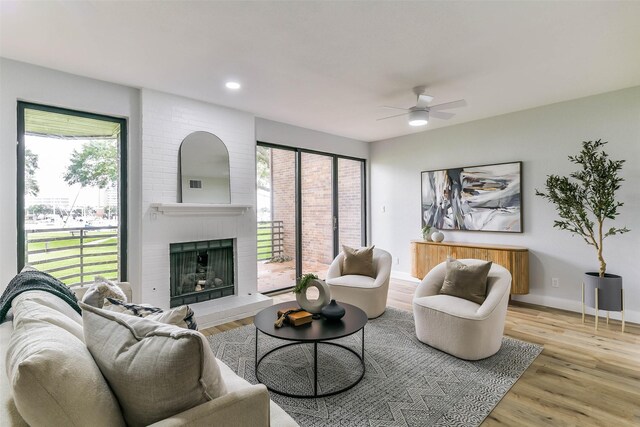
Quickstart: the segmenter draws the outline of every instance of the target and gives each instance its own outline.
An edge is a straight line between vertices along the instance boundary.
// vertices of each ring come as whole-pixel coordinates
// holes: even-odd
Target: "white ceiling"
[[[424,83],[435,104],[465,98],[470,104],[449,121],[432,120],[426,128],[440,127],[632,86],[640,85],[640,2],[524,2],[399,2],[395,1],[327,2],[200,2],[178,1],[153,2],[65,1],[28,2],[1,1],[0,6],[0,56],[129,86],[150,88],[244,110],[261,117],[366,141],[378,140],[426,129],[409,127],[404,117],[380,121],[375,119],[394,114],[380,105],[410,107],[416,103],[410,88]],[[234,93],[223,87],[226,79],[237,79],[244,87]]]

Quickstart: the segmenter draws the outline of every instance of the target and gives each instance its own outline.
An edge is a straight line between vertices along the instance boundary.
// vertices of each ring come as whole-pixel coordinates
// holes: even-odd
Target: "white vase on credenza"
[[[442,242],[444,239],[444,235],[443,233],[439,231],[436,231],[432,233],[431,236],[432,241],[437,242]]]

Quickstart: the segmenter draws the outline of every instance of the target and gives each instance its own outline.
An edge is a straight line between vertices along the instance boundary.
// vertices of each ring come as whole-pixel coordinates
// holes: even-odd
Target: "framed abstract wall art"
[[[428,225],[440,230],[460,230],[522,233],[522,217],[521,176],[522,162],[496,164],[455,168],[421,172],[422,214],[422,226]]]

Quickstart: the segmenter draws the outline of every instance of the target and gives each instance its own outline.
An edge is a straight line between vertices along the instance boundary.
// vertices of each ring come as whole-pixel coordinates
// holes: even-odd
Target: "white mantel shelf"
[[[192,216],[196,215],[203,216],[237,216],[242,215],[248,210],[252,208],[252,205],[229,204],[209,204],[187,203],[152,203],[150,206],[165,215],[172,216]]]

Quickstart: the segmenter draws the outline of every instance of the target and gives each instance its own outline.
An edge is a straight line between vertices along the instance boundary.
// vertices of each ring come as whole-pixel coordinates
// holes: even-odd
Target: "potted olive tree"
[[[584,300],[589,306],[612,311],[622,311],[622,277],[606,272],[607,266],[603,253],[603,243],[606,238],[631,231],[625,227],[619,228],[613,227],[605,228],[606,220],[615,220],[623,203],[617,200],[615,196],[624,179],[619,175],[625,160],[612,160],[601,148],[608,142],[596,141],[584,141],[580,153],[576,156],[569,156],[569,160],[581,168],[577,171],[567,176],[549,175],[546,180],[544,193],[536,189],[536,195],[543,197],[554,205],[561,219],[554,221],[554,227],[570,232],[581,237],[589,245],[595,247],[599,264],[599,272],[586,272],[584,278]]]

